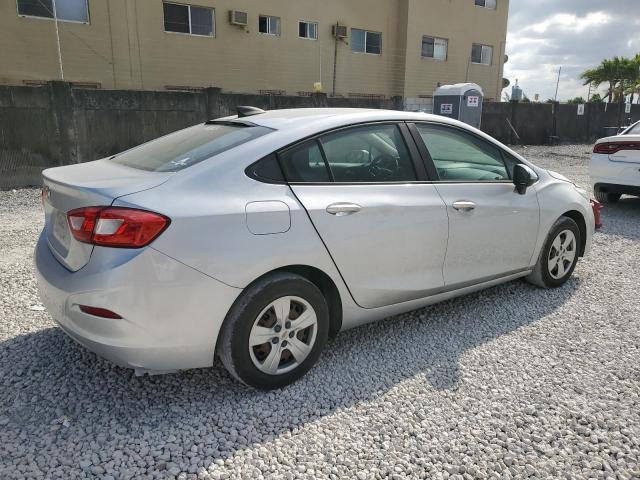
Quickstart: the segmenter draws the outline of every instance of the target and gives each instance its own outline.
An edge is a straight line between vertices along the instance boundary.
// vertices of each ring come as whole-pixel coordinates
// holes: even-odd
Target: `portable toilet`
[[[481,87],[474,83],[460,83],[456,84],[440,86],[434,93],[433,104],[433,113],[439,115],[459,120],[480,129],[483,98],[483,92]]]

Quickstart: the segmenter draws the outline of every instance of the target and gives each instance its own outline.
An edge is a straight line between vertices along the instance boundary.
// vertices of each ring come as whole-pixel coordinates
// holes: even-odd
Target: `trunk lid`
[[[603,153],[607,154],[610,161],[626,163],[640,163],[640,135],[634,134],[626,134],[612,137],[608,137],[600,139],[596,142],[596,148],[608,147],[611,151],[596,152],[594,148],[594,153]]]
[[[51,251],[61,264],[71,271],[76,271],[86,265],[92,253],[93,245],[76,241],[72,234],[67,219],[67,212],[77,208],[93,206],[109,206],[117,197],[153,188],[167,181],[172,176],[171,172],[152,172],[130,168],[106,159],[97,161],[54,168],[43,171],[43,205],[45,213],[45,234]]]

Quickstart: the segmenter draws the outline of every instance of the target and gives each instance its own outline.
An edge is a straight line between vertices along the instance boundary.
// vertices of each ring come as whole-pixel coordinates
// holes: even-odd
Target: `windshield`
[[[640,122],[637,122],[637,123],[628,128],[623,134],[626,135],[640,135]]]
[[[266,127],[256,126],[221,124],[202,124],[181,130],[151,141],[116,155],[110,159],[125,166],[149,171],[162,172],[175,172],[188,167],[271,132],[272,130]]]

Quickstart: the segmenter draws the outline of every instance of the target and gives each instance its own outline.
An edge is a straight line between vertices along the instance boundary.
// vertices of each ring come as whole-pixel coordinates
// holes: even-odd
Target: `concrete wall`
[[[109,156],[176,130],[211,119],[234,114],[237,105],[251,105],[266,109],[313,107],[344,107],[402,109],[402,99],[330,98],[322,94],[307,96],[271,96],[248,94],[224,93],[218,88],[208,88],[198,92],[183,92],[77,89],[64,82],[52,82],[42,87],[0,86],[0,189],[39,184],[41,170],[48,167],[89,161]]]
[[[36,183],[41,170],[46,167],[62,164],[63,153],[60,139],[62,130],[59,117],[53,113],[52,108],[54,93],[52,88],[15,87],[0,87],[0,189]]]
[[[215,36],[198,36],[164,31],[162,0],[88,0],[89,23],[58,22],[64,80],[72,82],[96,82],[106,89],[162,90],[169,86],[205,87],[216,86],[228,91],[257,93],[261,90],[281,90],[291,95],[313,91],[314,83],[320,81],[326,93],[332,93],[334,56],[336,60],[336,93],[343,96],[355,94],[414,97],[432,94],[439,84],[473,81],[482,85],[487,99],[499,98],[508,6],[508,0],[497,0],[496,10],[476,7],[473,0],[206,0],[176,2],[213,8],[215,13]],[[55,22],[50,19],[18,16],[15,0],[1,0],[0,8],[0,83],[21,84],[25,81],[59,80],[63,77],[58,62]],[[382,53],[378,55],[351,52],[350,37],[336,46],[330,28],[337,22],[352,28],[382,32]],[[421,58],[422,35],[443,37],[449,39],[449,55],[445,61]],[[493,62],[490,66],[470,64],[471,45],[475,42],[494,46]],[[281,36],[271,36],[258,33],[258,18],[261,14],[281,17]],[[318,22],[318,40],[298,38],[299,20]],[[227,16],[230,9],[249,12],[249,24],[246,28],[230,25]]]
[[[42,87],[0,86],[0,189],[39,184],[41,170],[48,167],[88,161],[109,156],[167,133],[210,119],[233,114],[237,105],[251,105],[266,109],[313,107],[343,107],[403,109],[404,99],[330,98],[322,94],[310,96],[268,96],[252,94],[223,93],[219,88],[208,88],[198,92],[183,92],[77,89],[64,82],[52,82]],[[543,144],[552,141],[586,142],[602,136],[602,127],[617,125],[618,105],[587,104],[584,116],[576,116],[577,106],[541,104],[486,102],[483,109],[482,130],[506,143]],[[632,115],[619,115],[624,122],[640,120],[640,105],[632,105]],[[507,120],[512,124],[520,139],[515,135]]]

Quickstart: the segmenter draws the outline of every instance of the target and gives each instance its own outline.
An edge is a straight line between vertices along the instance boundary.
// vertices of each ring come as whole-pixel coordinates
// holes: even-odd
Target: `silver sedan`
[[[77,342],[118,364],[142,374],[212,366],[218,356],[234,378],[259,389],[281,388],[305,374],[317,360],[328,338],[352,327],[522,277],[541,287],[560,287],[571,275],[578,259],[589,251],[595,220],[588,194],[560,175],[535,166],[489,136],[455,120],[419,113],[348,109],[304,109],[268,111],[240,107],[239,115],[211,121],[182,130],[103,160],[44,170],[42,198],[47,220],[34,254],[42,301],[61,328]]]

